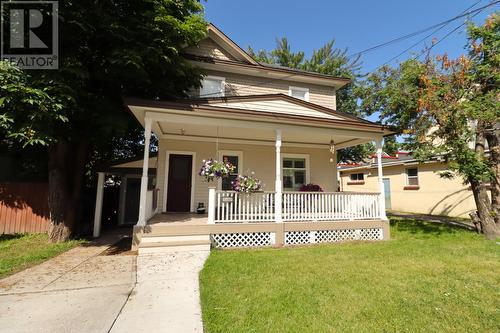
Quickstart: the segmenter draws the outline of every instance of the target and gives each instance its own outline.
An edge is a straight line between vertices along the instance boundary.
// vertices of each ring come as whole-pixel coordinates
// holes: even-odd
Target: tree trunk
[[[490,159],[493,172],[493,178],[490,183],[491,195],[491,206],[495,221],[497,227],[500,227],[500,147],[499,130],[494,129],[495,126],[491,126],[492,128],[487,131],[485,136],[488,143],[490,154]]]
[[[49,160],[48,164],[49,182],[49,196],[48,201],[51,221],[48,232],[50,242],[59,242],[68,240],[75,232],[78,221],[80,207],[81,191],[87,151],[87,144],[82,142],[72,145],[67,142],[59,141],[49,147]]]
[[[490,200],[486,189],[482,182],[476,179],[471,178],[467,179],[470,183],[477,209],[477,214],[481,223],[481,229],[487,239],[494,239],[500,236],[500,230],[495,222],[494,216]],[[479,120],[476,129],[476,135],[475,152],[480,158],[484,158],[485,148],[485,125],[483,121]]]
[[[477,209],[477,214],[479,218],[481,225],[481,230],[484,234],[486,238],[494,240],[495,238],[500,237],[500,231],[496,224],[491,211],[491,204],[486,189],[482,186],[480,182],[476,180],[469,180],[474,197]]]

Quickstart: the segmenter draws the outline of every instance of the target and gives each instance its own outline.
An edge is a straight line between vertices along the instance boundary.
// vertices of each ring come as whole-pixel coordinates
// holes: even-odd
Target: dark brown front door
[[[192,155],[183,155],[171,154],[169,158],[168,184],[167,195],[167,212],[190,212],[191,193],[192,171]]]

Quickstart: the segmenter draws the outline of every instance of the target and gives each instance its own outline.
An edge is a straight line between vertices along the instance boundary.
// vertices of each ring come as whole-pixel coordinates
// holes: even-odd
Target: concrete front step
[[[196,241],[210,241],[210,235],[167,235],[159,233],[157,234],[148,234],[142,237],[141,243],[146,243],[167,242],[173,242]]]
[[[143,241],[139,244],[138,253],[139,255],[143,254],[164,253],[178,252],[189,251],[209,251],[211,243],[209,239],[205,239],[203,240],[193,240],[171,241],[144,242]]]

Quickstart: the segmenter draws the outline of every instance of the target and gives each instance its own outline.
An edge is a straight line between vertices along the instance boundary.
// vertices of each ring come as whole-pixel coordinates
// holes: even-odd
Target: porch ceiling
[[[220,142],[235,140],[250,141],[257,144],[270,145],[274,145],[275,141],[275,130],[268,128],[251,128],[239,127],[220,125],[205,125],[185,123],[177,123],[162,121],[156,121],[156,125],[161,137],[185,140],[215,141],[217,138]],[[282,138],[283,144],[288,145],[298,144],[299,145],[306,144],[321,145],[328,148],[332,139],[338,148],[354,145],[371,141],[371,138],[360,139],[349,136],[344,136],[331,131],[328,133],[306,129],[304,131],[282,130]]]

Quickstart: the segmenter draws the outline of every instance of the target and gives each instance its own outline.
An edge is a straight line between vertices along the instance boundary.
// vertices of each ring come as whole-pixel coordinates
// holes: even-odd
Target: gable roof
[[[224,69],[231,68],[234,70],[248,71],[259,76],[270,76],[291,79],[289,78],[305,80],[310,83],[336,86],[337,89],[351,82],[349,78],[336,77],[331,75],[290,68],[274,64],[261,63],[257,61],[213,24],[209,23],[207,30],[207,36],[205,40],[201,41],[199,47],[191,47],[184,50],[185,55],[187,59],[198,62],[202,67],[208,65],[222,65]],[[219,47],[215,47],[215,52],[206,52],[209,50],[200,50],[209,47],[207,44],[207,39],[211,40]]]
[[[209,40],[213,41],[216,45],[222,49],[222,52],[227,54],[235,60],[241,62],[254,65],[258,65],[258,62],[255,60],[246,52],[219,29],[210,22],[207,28],[207,37],[200,42],[200,44]],[[197,47],[193,47],[186,49],[187,53],[194,51]]]

